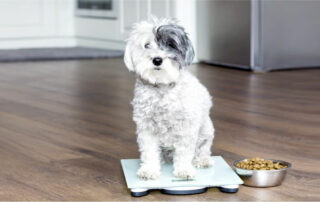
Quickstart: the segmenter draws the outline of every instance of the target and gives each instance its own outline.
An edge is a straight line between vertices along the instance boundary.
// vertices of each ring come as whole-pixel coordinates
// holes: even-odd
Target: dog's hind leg
[[[211,167],[214,163],[211,157],[211,148],[214,136],[214,130],[212,122],[209,116],[205,119],[205,120],[200,130],[197,142],[195,157],[194,156],[193,162],[194,166],[198,168],[202,168]]]

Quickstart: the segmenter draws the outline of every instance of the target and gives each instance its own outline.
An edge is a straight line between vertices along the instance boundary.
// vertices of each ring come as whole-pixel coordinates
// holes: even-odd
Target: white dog
[[[182,27],[178,25],[176,21],[171,19],[164,19],[151,22],[142,22],[135,24],[127,44],[124,59],[126,65],[129,70],[135,72],[137,76],[134,94],[134,98],[132,102],[133,108],[133,118],[137,127],[137,140],[141,154],[141,166],[137,173],[140,178],[147,179],[155,179],[160,175],[161,165],[161,160],[173,159],[174,175],[181,178],[193,178],[195,174],[195,170],[194,166],[198,168],[203,168],[212,166],[213,162],[210,157],[211,153],[211,147],[214,135],[214,129],[209,114],[212,105],[211,98],[207,90],[186,68],[192,63],[194,55],[194,51],[190,40]]]

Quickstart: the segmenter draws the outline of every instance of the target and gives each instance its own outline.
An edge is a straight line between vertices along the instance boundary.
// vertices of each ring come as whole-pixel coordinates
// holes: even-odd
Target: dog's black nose
[[[155,57],[153,60],[153,64],[157,66],[160,66],[161,65],[163,60],[161,60],[163,59],[159,57]]]

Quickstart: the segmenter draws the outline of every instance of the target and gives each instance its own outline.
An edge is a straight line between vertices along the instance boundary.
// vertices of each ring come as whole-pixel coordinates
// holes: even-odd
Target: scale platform
[[[128,188],[131,190],[131,195],[137,197],[147,195],[149,192],[149,190],[159,190],[165,194],[183,195],[192,194],[197,194],[201,193],[206,192],[207,188],[214,187],[218,187],[222,192],[233,193],[237,193],[240,184],[244,184],[241,179],[225,161],[221,156],[214,156],[212,157],[215,162],[213,166],[209,168],[196,169],[196,175],[194,179],[185,180],[183,179],[174,177],[173,172],[173,168],[172,164],[162,164],[161,171],[161,175],[155,180],[144,180],[139,178],[136,173],[140,166],[141,161],[138,159],[122,159],[121,163]]]

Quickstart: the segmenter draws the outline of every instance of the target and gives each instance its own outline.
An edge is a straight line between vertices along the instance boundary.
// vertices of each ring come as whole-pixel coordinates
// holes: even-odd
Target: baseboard
[[[10,49],[33,48],[39,48],[62,47],[76,47],[76,46],[106,49],[121,50],[125,50],[126,41],[119,41],[102,39],[83,37],[76,36],[78,37],[68,37],[38,38],[34,38],[4,39],[0,39],[0,49]],[[196,57],[192,63],[198,63],[198,61]]]
[[[0,49],[10,49],[33,48],[37,48],[60,47],[73,47],[77,46],[88,47],[119,50],[124,50],[125,46],[125,42],[123,41],[118,41],[102,39],[84,37],[80,37],[78,36],[76,37],[67,37],[37,38],[30,38],[4,39],[0,39]]]
[[[125,49],[125,42],[123,41],[117,41],[100,39],[83,37],[76,37],[77,44],[78,46],[87,47],[101,48],[106,49],[123,50]]]
[[[77,42],[75,38],[73,37],[56,37],[48,38],[46,37],[40,38],[36,37],[38,38],[26,38],[0,39],[0,49],[13,49],[30,48],[59,47],[72,47],[77,46]]]

